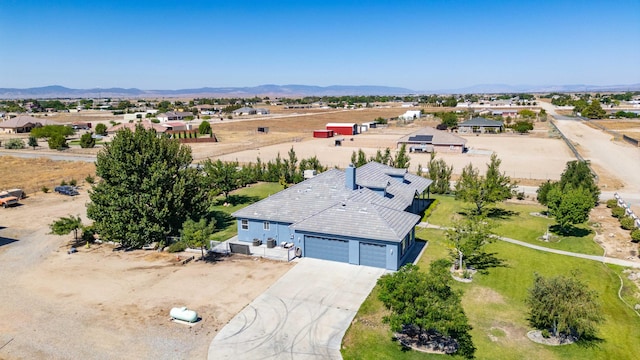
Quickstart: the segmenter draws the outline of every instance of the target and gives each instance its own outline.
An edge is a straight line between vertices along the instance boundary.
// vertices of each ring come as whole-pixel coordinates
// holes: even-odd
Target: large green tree
[[[219,159],[213,163],[209,158],[203,163],[204,171],[207,175],[205,180],[212,190],[220,192],[227,198],[228,198],[230,192],[238,188],[239,186],[239,177],[238,164],[234,162],[223,162]]]
[[[491,204],[511,198],[513,189],[515,185],[508,176],[500,172],[499,168],[501,161],[494,152],[491,156],[490,162],[487,166],[487,170],[484,177],[479,174],[479,170],[474,168],[471,163],[464,167],[460,178],[455,187],[457,199],[473,203],[476,207],[476,214],[482,214],[487,204]]]
[[[581,161],[576,160],[567,162],[566,167],[561,176],[559,184],[563,190],[569,184],[574,188],[582,187],[590,193],[593,200],[594,207],[599,201],[600,190],[597,185],[595,177],[586,161]]]
[[[450,192],[450,185],[451,175],[453,170],[453,166],[448,166],[444,160],[442,159],[435,160],[436,155],[433,151],[430,156],[430,160],[428,164],[428,176],[433,182],[430,188],[432,193],[439,194],[445,194]]]
[[[550,214],[553,216],[563,232],[568,230],[571,225],[584,223],[588,220],[590,211],[594,206],[592,198],[590,193],[582,187],[574,188],[570,184],[562,188],[559,186],[554,186],[547,195],[547,204]]]
[[[101,179],[90,192],[91,201],[87,206],[87,216],[94,221],[95,230],[104,239],[119,242],[125,247],[140,247],[146,244],[163,241],[170,235],[177,235],[183,224],[189,218],[200,218],[208,207],[206,192],[203,185],[204,176],[198,169],[190,167],[192,160],[191,149],[173,140],[160,136],[153,130],[146,130],[139,125],[134,132],[127,129],[119,131],[111,142],[106,144],[103,150],[97,154],[96,173]]]
[[[390,313],[384,317],[383,321],[390,324],[392,330],[416,337],[428,345],[437,342],[453,343],[453,349],[448,348],[449,352],[454,352],[467,358],[474,358],[475,349],[469,332],[472,328],[461,305],[461,292],[454,290],[451,286],[452,279],[448,270],[450,264],[445,258],[433,262],[428,273],[420,271],[418,266],[411,264],[405,265],[397,272],[383,276],[377,281],[380,288],[378,297]]]
[[[597,326],[603,319],[600,310],[600,305],[597,299],[597,293],[589,288],[587,284],[574,277],[559,276],[547,278],[535,274],[533,287],[529,289],[528,295],[525,301],[529,307],[528,318],[530,325],[537,329],[550,331],[553,336],[560,337],[572,336],[579,338],[594,338],[597,333]]]
[[[583,108],[581,112],[582,116],[592,119],[600,119],[606,116],[606,111],[602,108],[599,100],[593,99],[590,104]]]

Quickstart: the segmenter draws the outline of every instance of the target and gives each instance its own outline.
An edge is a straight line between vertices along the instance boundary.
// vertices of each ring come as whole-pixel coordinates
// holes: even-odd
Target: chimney
[[[345,170],[346,188],[351,190],[355,190],[357,189],[356,180],[356,169],[353,164],[350,164]]]

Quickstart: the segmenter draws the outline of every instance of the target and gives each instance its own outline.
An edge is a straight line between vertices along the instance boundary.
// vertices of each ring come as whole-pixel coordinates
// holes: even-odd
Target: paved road
[[[300,258],[299,263],[231,320],[214,338],[209,348],[208,358],[212,360],[227,359],[239,360],[266,359],[341,359],[340,348],[343,336],[361,305],[375,285],[377,280],[385,271],[384,269],[353,265],[309,258]]]

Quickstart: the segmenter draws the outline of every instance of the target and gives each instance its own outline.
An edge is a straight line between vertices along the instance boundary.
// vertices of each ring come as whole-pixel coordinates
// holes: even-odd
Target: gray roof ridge
[[[401,213],[406,214],[412,214],[405,211],[398,210],[394,209],[381,205],[376,204],[372,204],[376,210],[376,213],[377,211],[379,217],[383,219],[387,225],[387,227],[393,231],[396,236],[400,239],[402,235],[398,234],[398,229],[391,225],[389,221],[384,215],[380,213],[380,208],[383,208],[383,210]]]

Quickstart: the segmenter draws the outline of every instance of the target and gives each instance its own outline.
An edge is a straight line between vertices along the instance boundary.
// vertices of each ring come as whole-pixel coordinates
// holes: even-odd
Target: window
[[[402,240],[401,247],[401,256],[403,256],[406,250],[407,246],[407,239],[406,237]]]
[[[270,230],[270,223],[268,221],[264,221],[263,224],[263,230],[268,231]]]
[[[249,226],[248,225],[248,220],[244,219],[242,220],[241,221],[241,229],[244,230],[248,230]]]

